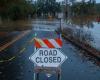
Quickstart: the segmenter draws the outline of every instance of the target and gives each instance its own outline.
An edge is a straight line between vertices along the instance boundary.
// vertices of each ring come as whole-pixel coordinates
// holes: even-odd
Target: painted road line
[[[8,62],[13,60],[17,57],[15,56],[12,57],[6,60],[0,60],[0,63]]]
[[[29,43],[30,43],[34,42],[34,38],[33,37],[30,41],[29,39]]]
[[[13,40],[2,46],[0,46],[0,52],[5,49],[9,46],[11,45],[26,35],[31,32],[29,29],[28,31],[24,31],[13,39]]]
[[[20,50],[18,55],[12,56],[11,58],[4,60],[0,60],[0,63],[9,62],[15,59],[27,49],[25,48],[24,48]]]
[[[26,49],[27,48],[24,48],[20,50],[19,53],[23,53]]]
[[[25,46],[19,51],[18,55],[17,55],[5,60],[0,60],[0,63],[3,63],[13,61],[15,59],[21,54],[25,51],[27,46]],[[25,45],[29,45],[29,43],[32,43],[34,39],[33,38],[25,43],[28,43]]]
[[[17,55],[5,60],[0,60],[0,63],[3,63],[13,61],[15,59],[21,54],[25,51],[27,46],[23,46],[22,50],[21,48],[20,50],[18,54],[19,55]],[[24,45],[28,45],[34,41],[34,38],[31,39],[26,42],[27,44]]]

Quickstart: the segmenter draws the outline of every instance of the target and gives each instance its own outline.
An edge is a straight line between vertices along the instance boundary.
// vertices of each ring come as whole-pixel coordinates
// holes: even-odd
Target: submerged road
[[[59,36],[53,31],[56,29],[54,25],[49,25],[49,24],[44,27],[43,27],[44,25],[37,25],[39,24],[33,26],[36,28],[33,28],[31,32],[25,36],[18,40],[2,51],[0,53],[0,80],[34,80],[34,65],[29,59],[30,55],[33,54],[34,50],[34,46],[33,42],[34,34],[36,33],[38,38],[56,38]],[[90,56],[85,54],[85,52],[80,50],[72,45],[68,42],[66,40],[62,39],[63,41],[63,45],[62,49],[61,49],[63,53],[68,56],[68,58],[61,67],[62,69],[61,80],[100,80],[100,69],[99,65],[100,63]],[[40,75],[40,80],[47,80],[45,73]],[[47,79],[50,80],[56,80],[56,76],[54,75]]]

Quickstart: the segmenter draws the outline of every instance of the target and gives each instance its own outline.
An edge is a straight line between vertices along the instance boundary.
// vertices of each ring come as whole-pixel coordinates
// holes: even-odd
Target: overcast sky
[[[100,3],[100,0],[96,0],[96,2]]]
[[[97,3],[100,3],[100,0],[96,0]],[[56,0],[59,1],[65,1],[63,0]],[[80,1],[82,0],[78,0],[76,1]],[[89,0],[85,0],[87,1]]]

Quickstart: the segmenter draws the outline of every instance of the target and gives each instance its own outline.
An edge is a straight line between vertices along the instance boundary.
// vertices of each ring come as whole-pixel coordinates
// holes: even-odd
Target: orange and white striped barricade
[[[58,38],[54,39],[44,39],[34,38],[35,47],[38,48],[62,48],[62,40]]]

